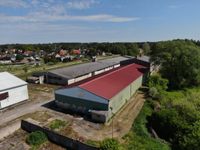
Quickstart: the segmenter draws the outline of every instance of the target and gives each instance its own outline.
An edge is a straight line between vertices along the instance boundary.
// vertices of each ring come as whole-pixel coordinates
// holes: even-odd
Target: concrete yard
[[[57,88],[54,86],[47,85],[49,86],[43,85],[29,85],[29,95],[30,99],[27,101],[23,102],[23,103],[12,107],[8,109],[4,110],[0,112],[0,121],[1,119],[0,126],[0,139],[7,136],[13,132],[20,128],[20,119],[25,115],[29,113],[32,113],[38,110],[45,109],[42,107],[41,106],[50,101],[53,100],[54,97],[52,92],[54,88]],[[40,88],[40,90],[37,89]]]

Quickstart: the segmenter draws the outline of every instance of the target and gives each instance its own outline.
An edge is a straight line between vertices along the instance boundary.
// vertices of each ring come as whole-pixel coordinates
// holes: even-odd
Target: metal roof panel
[[[83,89],[79,87],[75,87],[73,88],[69,88],[56,90],[55,93],[56,94],[62,95],[65,96],[73,97],[85,100],[88,100],[100,103],[107,104],[108,104],[108,100],[102,97],[101,97],[89,92],[89,91]]]
[[[123,67],[115,71],[109,73],[100,77],[80,85],[78,86],[80,87],[95,94],[105,98],[107,99],[111,99],[113,97],[127,86],[138,78],[143,75],[145,67],[141,65],[135,64],[130,64],[130,65]]]
[[[28,83],[11,74],[7,72],[0,72],[0,91],[2,91],[16,87],[20,86],[25,85]]]

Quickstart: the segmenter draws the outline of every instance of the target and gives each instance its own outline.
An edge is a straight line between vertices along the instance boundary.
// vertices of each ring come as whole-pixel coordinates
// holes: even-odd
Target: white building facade
[[[24,81],[11,74],[7,72],[0,72],[0,109],[6,108],[7,107],[18,103],[23,101],[28,100],[29,96],[28,97],[28,92],[27,83]]]

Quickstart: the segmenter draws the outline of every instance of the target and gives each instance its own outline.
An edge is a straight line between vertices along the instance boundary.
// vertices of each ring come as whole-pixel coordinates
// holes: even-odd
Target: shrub
[[[129,150],[170,150],[170,148],[168,144],[161,140],[153,138],[149,132],[147,127],[149,123],[148,122],[148,118],[152,115],[153,111],[153,110],[151,107],[151,106],[150,102],[154,102],[151,100],[145,102],[143,107],[141,111],[135,120],[133,125],[131,131],[122,138],[125,140],[124,149]]]
[[[118,141],[116,139],[112,139],[108,138],[104,140],[100,143],[100,149],[103,150],[119,150],[120,145]]]
[[[53,130],[58,129],[65,126],[66,124],[66,122],[61,120],[55,119],[57,120],[55,120],[51,122],[49,127]]]
[[[19,54],[16,55],[16,60],[19,61],[23,60],[24,58],[24,56]]]
[[[26,141],[27,141],[28,144],[35,146],[40,145],[46,141],[47,141],[47,137],[46,134],[41,131],[36,131],[34,132],[33,132],[28,136]]]
[[[151,87],[149,90],[149,96],[150,96],[155,99],[156,98],[157,98],[159,94],[158,90],[154,87]]]
[[[155,87],[158,91],[159,92],[165,90],[169,89],[168,88],[168,80],[161,77],[162,76],[156,75],[154,75],[150,77],[148,83],[149,88]]]

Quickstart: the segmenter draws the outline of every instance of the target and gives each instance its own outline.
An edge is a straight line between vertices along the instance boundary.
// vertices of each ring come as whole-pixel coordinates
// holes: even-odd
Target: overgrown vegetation
[[[159,111],[155,111],[150,119],[151,126],[156,130],[160,137],[172,143],[172,148],[174,149],[187,150],[195,149],[199,149],[200,145],[200,123],[200,108],[199,110],[200,102],[200,88],[193,88],[191,89],[187,89],[180,91],[168,92],[164,92],[162,95],[162,99],[160,99],[160,103],[162,107],[163,108]]]
[[[85,143],[88,145],[96,147],[100,147],[100,142],[99,141],[87,140]]]
[[[150,76],[148,81],[149,91],[149,96],[150,96],[155,99],[158,99],[161,95],[162,91],[163,91],[167,90],[168,86],[168,80],[163,78],[159,75],[152,75],[154,76]]]
[[[140,113],[134,122],[133,126],[130,132],[125,136],[123,138],[125,141],[124,145],[124,149],[131,150],[169,150],[170,148],[168,144],[162,140],[153,138],[150,133],[149,133],[146,125],[148,124],[147,119],[153,112],[149,101],[146,101]]]
[[[150,78],[153,84],[149,84],[150,86],[149,94],[153,98],[152,103],[154,107],[154,111],[149,119],[150,126],[154,129],[160,138],[162,138],[171,143],[172,149],[187,150],[195,149],[195,150],[200,148],[200,108],[200,87],[200,48],[191,41],[186,41],[174,40],[176,41],[161,42],[156,45],[154,51],[151,52],[153,60],[162,65],[160,72],[160,76],[165,78],[169,81],[168,88],[161,88],[158,97],[156,92],[162,84]],[[153,85],[154,90],[151,89],[151,85]]]
[[[47,141],[47,136],[41,131],[36,131],[31,133],[30,133],[26,140],[28,144],[32,146],[32,149],[37,149],[37,147],[38,147],[42,144]]]
[[[67,122],[66,122],[62,120],[57,119],[53,121],[52,121],[49,126],[51,128],[49,129],[56,130],[54,129],[59,129],[67,125]]]
[[[100,150],[120,150],[121,149],[120,142],[119,144],[118,140],[110,138],[106,138],[108,139],[104,139],[100,144]]]

